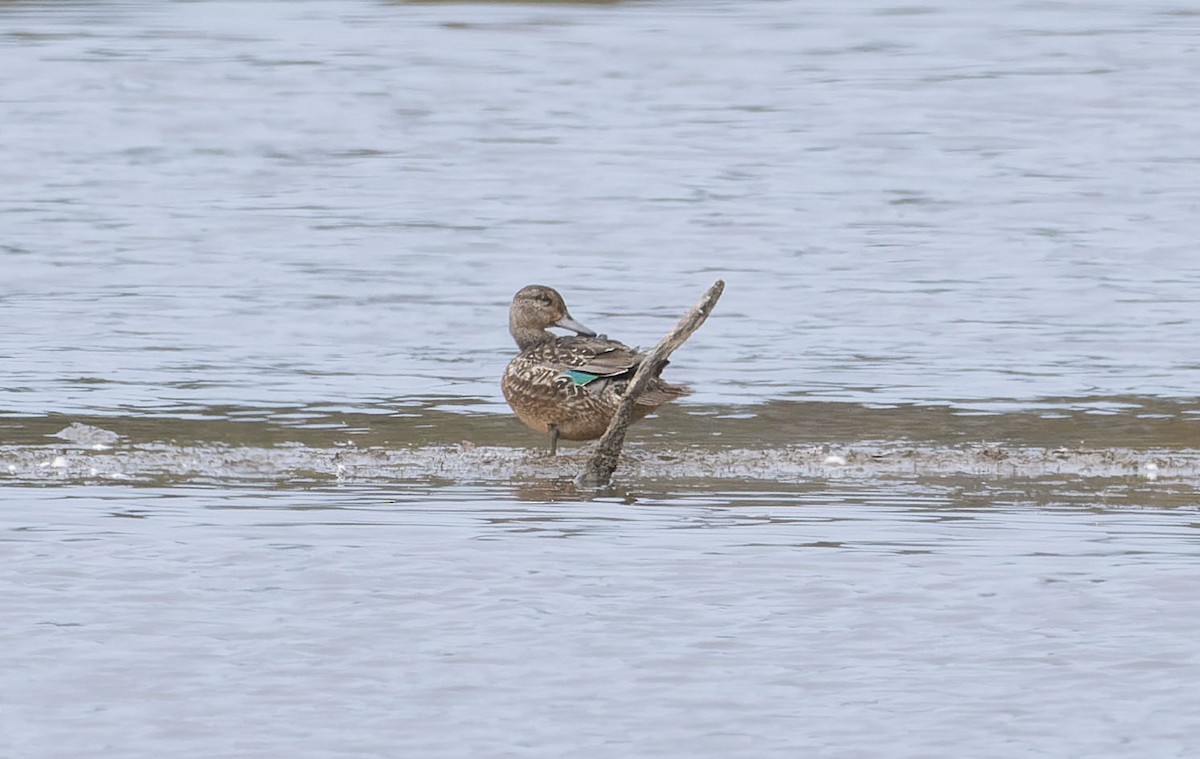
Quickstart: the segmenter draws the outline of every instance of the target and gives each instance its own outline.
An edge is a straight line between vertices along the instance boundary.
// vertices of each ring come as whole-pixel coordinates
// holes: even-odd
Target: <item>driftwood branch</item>
[[[647,355],[634,375],[613,417],[582,472],[575,478],[579,486],[597,488],[607,486],[617,466],[635,401],[652,379],[658,375],[671,353],[683,344],[706,320],[723,292],[725,282],[718,280],[703,297]]]

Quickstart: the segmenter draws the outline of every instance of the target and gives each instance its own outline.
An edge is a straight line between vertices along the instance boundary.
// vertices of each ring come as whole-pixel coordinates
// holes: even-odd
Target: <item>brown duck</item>
[[[627,386],[646,354],[598,334],[571,318],[561,294],[549,287],[530,284],[517,292],[510,308],[509,329],[521,353],[507,365],[501,384],[506,399],[519,419],[536,432],[548,434],[551,454],[556,453],[558,439],[589,440],[600,437],[607,427]],[[634,421],[642,418],[664,403],[691,393],[688,387],[668,384],[656,377],[637,399],[633,414]],[[577,336],[559,337],[547,331],[547,327],[560,327],[576,332]]]

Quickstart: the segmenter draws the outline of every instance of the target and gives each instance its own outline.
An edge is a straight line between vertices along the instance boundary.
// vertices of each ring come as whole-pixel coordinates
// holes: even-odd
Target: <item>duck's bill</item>
[[[580,335],[587,336],[596,336],[597,334],[572,318],[568,315],[565,315],[553,325],[563,328],[568,329]]]

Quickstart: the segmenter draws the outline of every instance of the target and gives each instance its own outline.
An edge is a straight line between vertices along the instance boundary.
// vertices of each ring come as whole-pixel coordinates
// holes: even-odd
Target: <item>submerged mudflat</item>
[[[1025,412],[987,415],[988,429],[1008,439],[962,440],[986,422],[977,415],[960,416],[943,409],[873,409],[823,404],[772,404],[760,409],[671,409],[635,429],[609,493],[676,487],[696,492],[778,483],[835,480],[895,480],[1012,489],[1038,501],[1135,498],[1147,504],[1195,504],[1200,487],[1200,448],[1181,445],[1175,436],[1196,426],[1169,414],[1107,414],[1090,425],[1057,412],[1048,420]],[[307,422],[93,418],[58,428],[62,418],[6,419],[2,427],[15,442],[0,446],[0,483],[80,483],[258,485],[285,489],[341,484],[381,485],[417,483],[519,485],[530,498],[587,497],[597,493],[576,490],[570,481],[581,469],[592,444],[574,445],[553,457],[507,415],[469,414],[426,408],[403,417],[330,414]],[[828,442],[801,441],[800,420],[810,425],[823,414],[843,422]],[[905,426],[917,439],[849,439],[855,430],[870,425],[885,433]],[[1093,438],[1050,446],[1043,440],[1069,431]],[[1120,437],[1138,445],[1113,445]]]

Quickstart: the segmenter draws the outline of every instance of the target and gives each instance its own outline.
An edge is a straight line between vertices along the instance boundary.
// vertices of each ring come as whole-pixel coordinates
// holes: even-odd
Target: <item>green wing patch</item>
[[[577,370],[567,370],[562,374],[570,379],[576,385],[583,386],[598,379],[601,375],[593,373]]]

